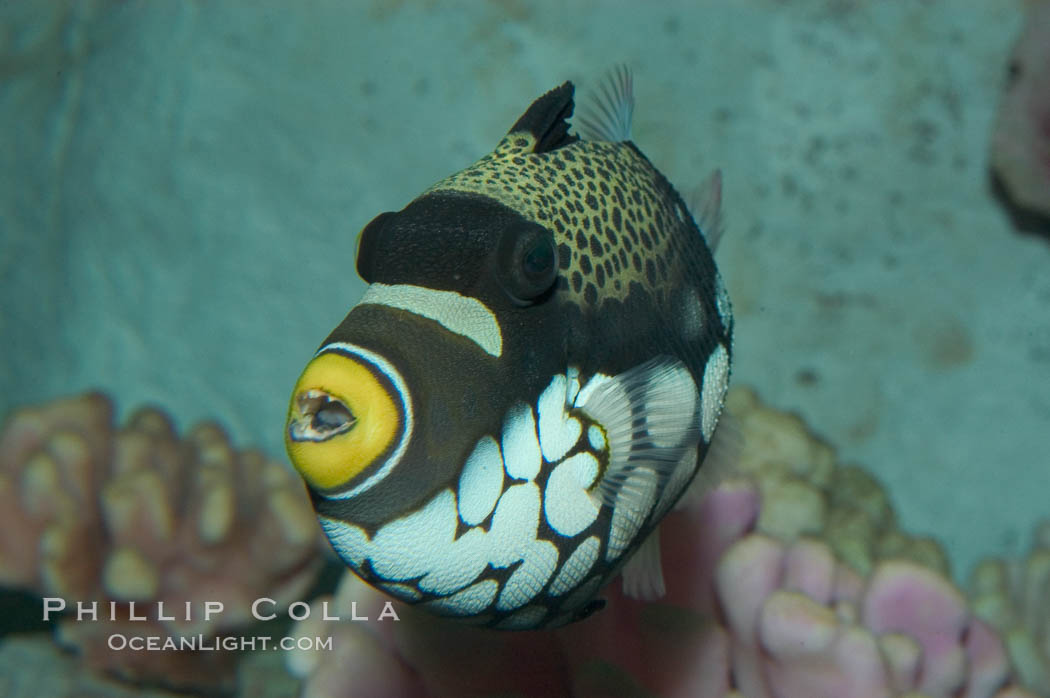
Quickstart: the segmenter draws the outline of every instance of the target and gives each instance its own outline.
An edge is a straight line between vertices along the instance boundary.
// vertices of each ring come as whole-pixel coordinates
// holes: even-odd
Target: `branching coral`
[[[157,409],[141,408],[119,429],[114,426],[112,403],[102,394],[94,393],[16,412],[7,421],[0,436],[0,583],[63,599],[71,610],[97,601],[97,621],[68,617],[60,623],[59,640],[79,650],[88,665],[132,680],[158,682],[179,687],[228,687],[233,675],[233,653],[209,651],[115,651],[106,646],[109,635],[177,637],[226,635],[251,623],[251,602],[265,596],[284,606],[308,589],[319,567],[317,524],[300,482],[280,464],[266,459],[259,451],[235,451],[219,425],[201,423],[180,441],[169,419]],[[205,618],[204,601],[223,603],[223,611]],[[135,615],[147,617],[145,622],[129,618],[135,601]],[[160,618],[159,602],[163,602],[166,619]]]
[[[1027,556],[1017,561],[987,560],[981,563],[974,572],[971,582],[971,598],[976,613],[1001,633],[1020,682],[1041,696],[1050,695],[1050,520],[1042,522],[1036,529],[1032,547]]]
[[[648,604],[624,598],[616,584],[607,587],[608,606],[590,619],[549,633],[500,633],[451,624],[399,606],[402,622],[377,622],[382,597],[348,573],[335,597],[316,600],[344,618],[355,611],[372,622],[321,623],[319,606],[296,630],[305,637],[325,632],[333,636],[333,652],[289,655],[288,668],[306,679],[304,694],[313,698],[348,695],[367,687],[367,695],[458,695],[514,692],[529,695],[625,696],[642,695],[751,698],[875,698],[894,696],[941,698],[1033,698],[1015,685],[1003,643],[994,630],[972,612],[964,597],[943,574],[943,554],[922,539],[911,538],[897,530],[887,497],[874,480],[856,468],[837,467],[833,450],[811,435],[799,418],[764,407],[751,392],[735,390],[728,404],[739,426],[739,468],[697,501],[665,518],[661,543],[667,594],[661,602]]]

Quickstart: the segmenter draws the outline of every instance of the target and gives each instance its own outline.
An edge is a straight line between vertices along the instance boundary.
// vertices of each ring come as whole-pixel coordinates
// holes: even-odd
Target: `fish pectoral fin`
[[[704,459],[696,475],[674,507],[676,511],[698,505],[703,496],[724,482],[739,474],[743,444],[742,427],[739,420],[724,410],[720,417]]]
[[[659,495],[672,477],[687,450],[696,448],[700,440],[697,387],[690,371],[681,360],[668,356],[658,356],[620,374],[610,377],[594,377],[576,396],[575,407],[601,427],[608,452],[607,466],[595,486],[595,494],[605,504],[636,512],[638,525],[653,508],[653,493]]]
[[[665,596],[665,586],[662,574],[659,528],[657,526],[641,544],[625,564],[621,572],[623,593],[630,598],[645,601],[655,601]]]

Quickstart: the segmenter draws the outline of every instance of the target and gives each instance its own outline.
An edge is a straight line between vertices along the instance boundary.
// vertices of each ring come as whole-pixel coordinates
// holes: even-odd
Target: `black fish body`
[[[574,89],[569,82],[537,99],[490,155],[429,188],[400,212],[380,214],[360,234],[357,269],[370,288],[321,346],[294,389],[286,436],[289,454],[308,485],[320,520],[338,554],[361,578],[396,597],[438,613],[500,628],[554,627],[584,617],[596,607],[595,596],[647,539],[693,478],[709,447],[728,384],[732,325],[730,305],[707,243],[682,198],[629,139],[630,77],[624,72],[611,85],[592,141],[569,135]],[[660,583],[658,568],[633,575],[640,594]]]

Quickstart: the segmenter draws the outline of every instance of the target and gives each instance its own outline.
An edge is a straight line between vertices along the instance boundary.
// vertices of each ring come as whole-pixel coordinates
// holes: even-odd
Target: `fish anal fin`
[[[665,587],[662,571],[660,545],[659,528],[657,526],[641,544],[627,561],[621,571],[623,592],[628,597],[644,601],[653,601],[662,598],[665,594]]]

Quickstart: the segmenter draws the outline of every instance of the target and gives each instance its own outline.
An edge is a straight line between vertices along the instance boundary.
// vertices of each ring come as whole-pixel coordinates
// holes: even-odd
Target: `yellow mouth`
[[[305,480],[313,487],[326,490],[346,486],[390,448],[398,432],[400,415],[395,398],[369,365],[345,354],[330,352],[317,356],[309,363],[295,386],[291,400],[285,434],[286,449],[294,466]]]

